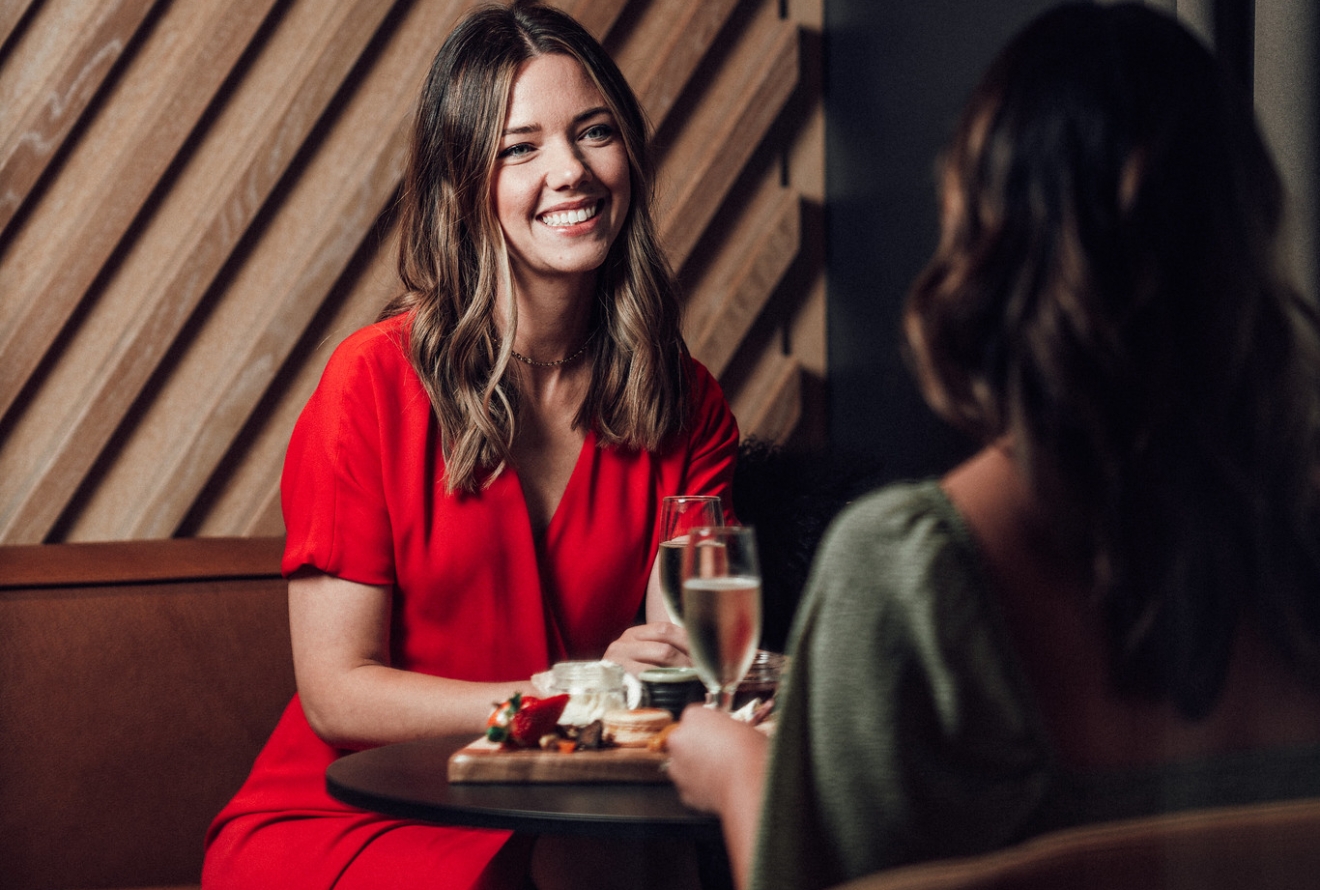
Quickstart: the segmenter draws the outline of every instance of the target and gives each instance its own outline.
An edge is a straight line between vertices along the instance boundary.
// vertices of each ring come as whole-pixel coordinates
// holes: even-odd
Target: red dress
[[[287,539],[283,568],[286,575],[306,564],[346,580],[394,587],[391,654],[395,667],[471,681],[521,681],[561,660],[596,658],[635,621],[656,551],[661,497],[678,493],[716,493],[728,504],[739,431],[719,387],[704,367],[689,359],[686,368],[692,412],[688,431],[660,453],[598,447],[590,431],[547,531],[539,559],[518,475],[509,467],[477,495],[445,495],[439,435],[429,401],[406,356],[407,315],[359,330],[338,347],[293,432],[284,467],[282,493]],[[506,832],[445,828],[381,816],[341,804],[325,793],[324,770],[342,752],[324,743],[310,728],[295,695],[236,797],[220,812],[207,834],[203,883],[207,890],[280,888],[471,887],[510,835]]]

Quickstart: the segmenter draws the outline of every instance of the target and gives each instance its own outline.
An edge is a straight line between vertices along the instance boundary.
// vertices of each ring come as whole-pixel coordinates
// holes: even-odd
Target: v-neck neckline
[[[514,464],[510,464],[509,469],[517,486],[523,510],[525,525],[538,558],[544,557],[552,533],[562,522],[559,517],[563,511],[565,502],[578,484],[576,480],[585,470],[586,456],[594,450],[596,443],[596,436],[592,429],[588,428],[568,479],[544,527],[538,536],[532,520],[532,513],[522,475]]]

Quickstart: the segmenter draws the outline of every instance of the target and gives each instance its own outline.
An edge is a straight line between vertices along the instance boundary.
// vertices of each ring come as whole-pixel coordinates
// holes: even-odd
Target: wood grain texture
[[[278,481],[288,434],[335,344],[371,320],[398,289],[392,209],[417,90],[443,35],[475,0],[119,0],[104,3],[52,0],[0,5],[0,414],[0,543],[280,535]],[[781,439],[812,437],[798,426],[800,393],[784,380],[783,343],[798,369],[825,372],[819,214],[806,212],[819,198],[824,160],[818,74],[803,70],[805,37],[819,32],[819,0],[794,0],[783,18],[778,0],[561,0],[614,54],[654,123],[660,172],[658,216],[671,261],[688,288],[688,337],[694,353],[719,375],[746,433]]]
[[[607,46],[637,94],[639,100],[653,122],[662,122],[687,86],[698,66],[710,51],[720,31],[727,23],[736,5],[736,0],[654,0],[646,8],[646,13],[611,35]]]
[[[41,202],[12,240],[6,237],[0,268],[0,351],[7,371],[0,379],[0,413],[11,409],[20,388],[31,378],[69,322],[94,296],[98,277],[108,270],[112,254],[134,227],[153,192],[162,187],[190,135],[260,26],[272,0],[235,0],[231,4],[205,3],[199,11],[182,2],[171,7],[96,113]]]
[[[670,143],[664,144],[659,191],[663,207],[660,221],[661,235],[675,265],[682,265],[744,165],[769,130],[797,83],[797,26],[772,14],[771,4],[767,4],[740,34],[727,60],[707,84]]]
[[[687,318],[685,338],[694,352],[717,377],[727,368],[751,326],[761,314],[799,249],[800,223],[799,197],[790,190],[773,186],[766,190],[738,220],[716,262],[694,296]]]
[[[42,82],[26,84],[10,109],[0,124],[0,133],[7,134],[0,151],[0,231],[2,235],[13,217],[123,53],[154,4],[151,0],[121,0],[97,4],[93,16],[70,35],[75,38],[57,55],[43,59]],[[14,19],[5,31],[17,24],[17,17],[7,12],[5,17]]]
[[[627,0],[561,0],[556,6],[573,16],[594,36],[599,40],[603,40],[609,33],[618,18],[629,4]]]
[[[38,4],[39,0],[6,0],[6,2],[0,5],[0,48],[4,47],[11,40],[21,24]]]
[[[214,151],[200,145],[193,164],[160,206],[154,225],[149,226],[105,293],[106,300],[138,303],[105,354],[95,378],[83,382],[75,410],[46,437],[43,482],[6,517],[8,527],[44,532],[57,520],[56,505],[67,502],[132,407],[139,392],[161,364],[291,162],[388,8],[384,0],[367,0],[349,5],[326,0],[320,10],[309,3],[299,53],[275,53],[281,89],[253,91],[260,99],[248,115],[222,115],[215,128]],[[130,517],[120,516],[129,537],[166,537],[149,525],[144,530]],[[173,462],[192,459],[188,450],[167,447],[157,458]],[[231,366],[246,371],[252,367],[239,362]],[[258,126],[242,126],[250,119]]]
[[[777,349],[767,349],[761,354],[751,385],[739,390],[732,400],[732,406],[745,428],[755,431],[759,439],[777,441],[792,432],[803,414],[802,393],[802,370],[798,359]]]

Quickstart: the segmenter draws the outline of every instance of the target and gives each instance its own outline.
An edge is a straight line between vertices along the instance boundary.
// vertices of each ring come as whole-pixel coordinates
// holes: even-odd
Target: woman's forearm
[[[726,800],[719,813],[731,869],[736,889],[745,890],[749,887],[754,854],[764,780],[764,757],[754,762],[748,762],[747,768],[732,780]]]
[[[740,890],[747,887],[750,879],[769,749],[769,739],[761,732],[722,713],[692,704],[685,711],[679,725],[668,737],[668,747],[671,755],[669,772],[684,802],[692,807],[719,815],[735,884]]]
[[[327,743],[337,747],[354,749],[439,735],[465,733],[480,734],[494,705],[517,692],[533,693],[530,681],[503,683],[477,683],[435,677],[376,664],[363,664],[323,684],[299,684],[303,707],[312,729]]]
[[[394,668],[388,663],[392,591],[388,587],[360,584],[321,573],[309,572],[291,578],[289,589],[290,627],[296,681],[303,709],[313,730],[326,742],[337,747],[357,748],[451,733],[479,733],[494,705],[518,691],[532,692],[530,679],[500,683],[479,683],[442,678]]]

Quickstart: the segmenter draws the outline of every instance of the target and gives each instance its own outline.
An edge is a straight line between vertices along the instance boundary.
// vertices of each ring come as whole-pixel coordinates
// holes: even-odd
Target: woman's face
[[[585,284],[604,261],[628,211],[630,200],[630,172],[627,154],[613,116],[598,89],[575,59],[567,55],[545,54],[524,62],[515,76],[492,183],[492,201],[507,244],[515,278],[523,287],[562,282]]]

